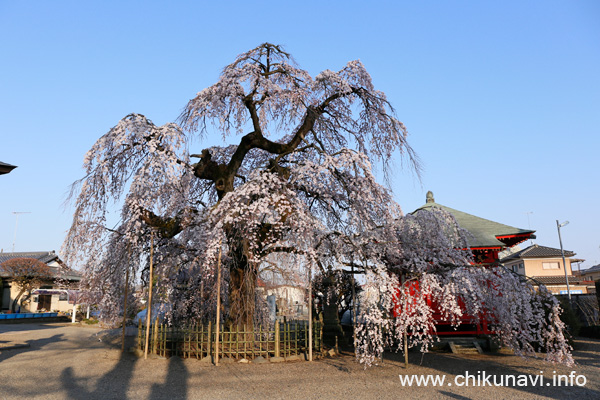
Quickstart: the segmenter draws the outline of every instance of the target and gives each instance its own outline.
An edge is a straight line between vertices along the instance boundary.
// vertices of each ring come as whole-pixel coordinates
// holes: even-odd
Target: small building
[[[52,292],[51,289],[60,289],[66,284],[75,283],[80,281],[82,276],[79,272],[71,269],[66,266],[54,251],[47,252],[14,252],[8,253],[0,252],[0,265],[6,261],[16,258],[31,258],[36,259],[48,265],[53,275],[53,279],[49,280],[36,289],[44,289],[46,294],[34,294],[24,301],[22,312],[54,311],[65,312],[70,312],[73,307],[69,302],[67,293]],[[0,312],[6,312],[10,311],[11,304],[19,292],[19,288],[12,281],[12,276],[1,275],[0,292]]]
[[[533,284],[543,284],[554,294],[567,294],[567,289],[566,282],[568,278],[570,294],[589,294],[588,287],[594,284],[590,280],[573,274],[572,267],[572,263],[582,261],[572,258],[576,255],[573,251],[564,250],[565,262],[563,265],[562,253],[560,249],[552,248],[535,244],[524,249],[508,255],[500,260],[500,263],[514,272],[533,279]]]

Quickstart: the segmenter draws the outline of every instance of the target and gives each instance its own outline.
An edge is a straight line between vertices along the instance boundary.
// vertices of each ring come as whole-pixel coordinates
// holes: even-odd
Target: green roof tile
[[[436,207],[452,214],[458,223],[460,227],[468,231],[472,236],[468,238],[468,243],[471,248],[475,248],[496,247],[505,248],[506,244],[496,238],[509,235],[532,234],[530,238],[536,238],[533,234],[535,231],[522,229],[499,223],[475,216],[437,203],[433,200],[433,194],[429,192],[427,198],[427,203],[413,211],[418,212],[422,210],[427,210],[431,208]]]

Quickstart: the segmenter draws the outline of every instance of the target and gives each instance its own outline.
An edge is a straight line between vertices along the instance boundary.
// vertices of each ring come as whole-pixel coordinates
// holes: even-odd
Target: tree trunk
[[[249,261],[247,256],[248,252],[248,242],[243,236],[233,235],[229,240],[231,262],[230,266],[229,299],[230,312],[229,313],[229,321],[237,326],[244,325],[249,327],[253,326],[255,310],[255,298],[257,279],[257,270],[254,264]]]
[[[323,311],[323,341],[330,346],[334,346],[339,341],[344,341],[344,333],[339,319],[337,302],[335,300],[339,293],[333,293],[333,295],[329,292],[336,290],[334,283],[334,277],[331,275],[326,278],[323,283],[325,291]]]
[[[19,300],[23,294],[26,290],[26,288],[22,288],[17,295],[13,301],[11,308],[12,312],[15,313],[16,313],[16,305],[17,305]]]
[[[253,324],[255,309],[256,273],[256,271],[246,263],[245,268],[234,268],[230,270],[230,291],[229,295],[230,305],[230,320],[236,325],[243,325],[252,326]]]

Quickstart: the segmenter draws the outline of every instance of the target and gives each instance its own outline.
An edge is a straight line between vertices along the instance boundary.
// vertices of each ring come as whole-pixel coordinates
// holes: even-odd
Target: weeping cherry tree
[[[358,265],[368,274],[357,343],[359,360],[369,364],[385,345],[384,331],[394,334],[412,329],[414,341],[428,347],[435,332],[419,299],[407,300],[401,279],[419,280],[421,292],[438,296],[448,318],[456,320],[458,297],[467,296],[466,304],[476,310],[494,307],[484,289],[488,286],[521,303],[515,308],[501,305],[496,315],[498,331],[516,348],[544,336],[565,353],[565,344],[560,342],[561,326],[533,322],[543,308],[539,300],[525,317],[518,312],[531,297],[517,294],[522,288],[516,280],[498,282],[501,272],[468,267],[469,257],[456,228],[443,216],[404,216],[387,188],[376,182],[373,163],[386,175],[393,157],[402,157],[418,172],[418,161],[407,141],[407,131],[383,93],[375,89],[370,76],[360,61],[352,61],[337,72],[326,70],[313,77],[279,46],[267,42],[241,55],[224,68],[218,81],[190,99],[176,123],[157,126],[140,113],[127,115],[95,143],[84,159],[85,176],[73,185],[71,197],[75,204],[74,218],[64,246],[67,261],[85,271],[84,287],[105,318],[114,320],[122,311],[122,289],[126,286],[124,268],[147,283],[150,235],[155,235],[155,296],[172,305],[169,319],[211,319],[216,311],[216,284],[222,284],[226,317],[233,323],[252,325],[261,314],[261,298],[256,293],[258,275],[263,265],[280,265],[301,276],[303,267],[314,267],[316,272]],[[224,143],[191,153],[190,146],[209,137],[219,136]],[[396,319],[389,311],[403,301],[411,304]],[[115,204],[120,213],[118,224],[109,224]],[[219,253],[224,275],[222,282],[216,282]],[[554,308],[549,318],[554,323],[558,310]],[[517,326],[527,333],[514,335]]]

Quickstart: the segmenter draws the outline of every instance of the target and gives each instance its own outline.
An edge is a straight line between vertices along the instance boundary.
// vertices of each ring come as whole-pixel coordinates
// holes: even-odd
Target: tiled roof
[[[496,238],[499,236],[506,236],[523,234],[533,234],[536,231],[521,229],[492,221],[482,218],[457,210],[442,205],[429,200],[426,204],[418,208],[415,212],[422,210],[426,210],[435,206],[452,214],[461,227],[471,233],[472,237],[468,237],[468,243],[471,248],[475,248],[498,247],[503,248],[507,245]],[[536,237],[531,235],[531,239]]]
[[[600,264],[593,266],[585,270],[581,271],[582,274],[584,274],[592,272],[600,272]]]
[[[557,285],[566,284],[564,276],[533,276],[532,279],[542,284],[547,285]],[[594,281],[587,280],[580,277],[572,276],[568,277],[569,284],[590,284]]]
[[[13,170],[17,166],[12,165],[2,162],[0,162],[0,174],[6,174]]]
[[[537,245],[539,244],[535,244],[520,251],[514,253],[500,260],[500,264],[506,262],[513,260],[527,258],[554,258],[562,256],[560,249],[553,248]],[[565,257],[573,257],[576,253],[568,250],[564,250]]]
[[[51,251],[52,252],[45,251],[47,252],[12,252],[8,253],[8,252],[4,253],[4,252],[0,253],[0,264],[8,260],[15,258],[33,258],[45,263],[48,263],[57,259],[58,259],[58,255]]]
[[[81,280],[82,274],[65,266],[54,251],[47,252],[22,252],[0,253],[0,264],[11,259],[18,258],[31,258],[36,259],[46,264],[56,261],[64,267],[61,269],[57,267],[50,267],[55,277],[75,281]]]

